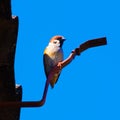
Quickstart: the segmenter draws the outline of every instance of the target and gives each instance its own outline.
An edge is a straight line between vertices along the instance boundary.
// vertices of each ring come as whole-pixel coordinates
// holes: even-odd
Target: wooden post
[[[15,53],[16,45],[18,30],[18,17],[12,17],[11,10],[11,0],[0,0],[0,102],[13,101],[21,101],[22,95],[22,87],[20,86],[15,86],[14,69],[14,63]],[[14,108],[0,108],[0,120],[19,120],[20,116],[20,108],[16,108],[12,107]]]

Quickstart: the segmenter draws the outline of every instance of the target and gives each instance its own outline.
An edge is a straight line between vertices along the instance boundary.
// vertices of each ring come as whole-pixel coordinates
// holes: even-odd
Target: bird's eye
[[[55,44],[58,42],[56,41],[52,42]]]
[[[55,44],[59,41],[56,40],[54,40],[53,43]]]

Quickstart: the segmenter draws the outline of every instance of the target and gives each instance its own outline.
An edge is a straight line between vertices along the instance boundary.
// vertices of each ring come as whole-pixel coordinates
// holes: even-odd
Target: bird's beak
[[[61,39],[60,42],[60,46],[61,48],[63,44],[66,39]]]
[[[64,39],[66,38],[62,39],[63,43],[66,39]]]

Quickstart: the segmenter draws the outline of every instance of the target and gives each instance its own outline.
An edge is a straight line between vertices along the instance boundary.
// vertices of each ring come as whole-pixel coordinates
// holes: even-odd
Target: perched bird
[[[50,39],[50,41],[48,45],[44,51],[43,61],[44,63],[44,68],[47,79],[48,77],[48,76],[52,68],[62,61],[63,61],[63,53],[62,46],[65,40],[65,38],[63,36],[57,35],[55,36]],[[56,83],[59,77],[60,73],[59,71],[59,73],[55,73],[53,76],[51,81],[50,82],[51,87],[53,88],[55,83]]]

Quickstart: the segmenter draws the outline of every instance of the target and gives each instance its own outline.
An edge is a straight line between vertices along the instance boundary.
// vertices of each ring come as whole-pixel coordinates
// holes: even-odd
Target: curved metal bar
[[[54,74],[60,70],[60,68],[56,65],[51,71],[49,75],[47,80],[46,81],[46,82],[42,98],[40,101],[29,101],[23,102],[13,101],[9,102],[5,101],[6,102],[0,102],[0,107],[39,107],[43,106],[46,100],[46,98],[47,94],[50,81],[52,78],[53,74]],[[62,64],[62,68],[63,68],[69,64],[74,58],[76,55],[80,55],[80,53],[89,48],[98,46],[105,45],[107,44],[106,37],[102,37],[104,38],[92,39],[94,40],[89,40],[86,42],[80,45],[80,47],[75,49],[76,50],[73,50],[71,54],[70,54],[68,58],[61,63]]]
[[[38,107],[43,106],[46,100],[47,93],[49,85],[49,80],[50,79],[46,80],[46,82],[43,95],[42,99],[39,101],[26,101],[22,102],[18,101],[10,101],[6,102],[8,101],[2,102],[0,102],[0,107],[8,107],[6,108],[11,107],[19,107],[17,108],[24,107]]]

